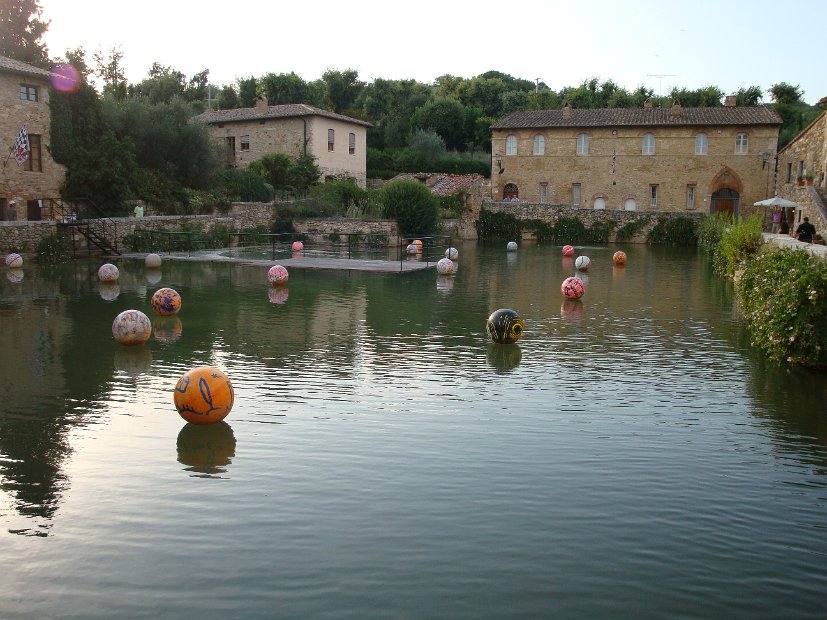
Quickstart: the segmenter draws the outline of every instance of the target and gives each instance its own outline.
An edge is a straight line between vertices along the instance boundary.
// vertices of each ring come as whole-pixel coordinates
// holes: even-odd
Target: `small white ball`
[[[507,245],[507,251],[511,252],[515,252],[518,248],[518,244],[514,241],[510,241]]]
[[[580,255],[575,260],[575,268],[578,270],[582,270],[584,271],[589,269],[591,265],[591,261],[589,257],[584,255]]]
[[[159,255],[154,253],[151,253],[146,256],[145,260],[145,264],[147,268],[155,269],[160,267],[162,263],[162,259]]]
[[[436,267],[439,274],[444,275],[450,275],[454,273],[454,263],[448,258],[441,258],[437,263]]]
[[[110,263],[106,263],[99,268],[98,272],[98,276],[101,281],[106,282],[114,282],[118,280],[119,276],[119,272],[118,268],[114,265]]]
[[[445,257],[448,258],[452,260],[456,260],[458,257],[458,252],[457,248],[451,247],[449,247],[446,251],[445,253]]]
[[[16,253],[11,253],[6,256],[5,261],[6,265],[10,268],[15,269],[21,268],[23,264],[23,257]]]

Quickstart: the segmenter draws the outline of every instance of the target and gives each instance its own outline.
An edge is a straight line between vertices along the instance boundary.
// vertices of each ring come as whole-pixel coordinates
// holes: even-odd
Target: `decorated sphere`
[[[513,241],[511,241],[507,243],[507,251],[512,252],[517,251],[518,247],[517,243]]]
[[[572,276],[565,279],[561,286],[561,291],[564,296],[569,299],[580,299],[585,292],[585,285],[581,279]]]
[[[151,299],[151,306],[156,313],[162,316],[167,316],[176,314],[181,310],[182,300],[179,294],[173,288],[161,288],[154,293]]]
[[[149,253],[145,258],[145,265],[147,268],[154,269],[160,268],[162,261],[160,255],[153,253]]]
[[[279,285],[284,284],[288,281],[289,277],[288,272],[286,268],[280,265],[274,265],[269,269],[268,273],[268,277],[269,281],[273,284]]]
[[[110,263],[105,263],[99,268],[98,272],[98,276],[101,281],[106,282],[113,282],[118,280],[119,276],[119,272],[118,268],[114,265]]]
[[[218,368],[207,366],[201,366],[190,370],[180,377],[174,389],[174,403],[180,415],[189,422],[195,424],[212,424],[222,421],[229,413],[234,403],[234,392],[232,384],[226,374]]]
[[[626,264],[627,259],[627,255],[622,251],[616,251],[613,256],[613,262],[617,265],[622,265]]]
[[[291,249],[296,252],[302,251],[304,248],[304,246],[302,241],[294,241],[292,244]]]
[[[423,242],[421,240],[417,239],[412,242],[416,246],[420,249],[420,251],[423,246]]]
[[[406,250],[408,254],[416,254],[420,252],[421,250],[420,246],[415,245],[417,244],[412,243],[407,246]]]
[[[454,270],[454,263],[448,258],[441,258],[437,263],[436,268],[438,273],[444,275],[449,275],[453,274]]]
[[[445,253],[445,257],[448,258],[452,260],[456,260],[458,257],[458,252],[457,248],[451,247],[449,247],[446,251]]]
[[[562,252],[563,256],[569,257],[574,255],[574,250],[573,246],[569,245],[564,245],[562,249]]]
[[[521,336],[524,328],[522,319],[515,310],[507,309],[498,309],[489,316],[487,322],[487,330],[493,341],[500,344],[514,344]]]
[[[151,324],[149,319],[143,312],[132,309],[121,312],[114,320],[112,326],[112,331],[114,339],[119,343],[125,345],[137,345],[145,343],[149,338],[151,334]]]
[[[23,263],[23,259],[22,256],[16,253],[11,253],[6,256],[5,260],[5,264],[10,268],[16,269],[22,267]]]
[[[579,270],[584,270],[584,271],[589,269],[591,265],[591,261],[589,257],[584,255],[576,257],[574,264],[575,268]]]
[[[6,274],[7,280],[13,283],[19,283],[23,281],[24,277],[24,270],[17,268],[10,268]]]

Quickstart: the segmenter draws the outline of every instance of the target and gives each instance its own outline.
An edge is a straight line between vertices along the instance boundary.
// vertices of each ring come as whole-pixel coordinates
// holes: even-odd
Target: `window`
[[[334,129],[328,129],[328,151],[334,151],[335,134]]]
[[[739,133],[736,135],[736,139],[735,154],[747,154],[748,148],[748,137],[746,133]]]
[[[581,203],[581,184],[575,182],[572,186],[572,205],[578,208]]]
[[[789,183],[792,181],[792,162],[788,162],[787,165],[786,178],[786,182]]]
[[[20,99],[24,101],[28,101],[35,102],[39,101],[38,92],[38,87],[33,85],[27,84],[20,84],[19,90],[20,94]]]
[[[686,209],[695,209],[695,185],[688,185],[687,188]]]
[[[655,155],[655,136],[651,133],[646,133],[643,138],[642,149],[642,155]]]
[[[798,176],[800,177],[804,175],[805,170],[804,166],[804,162],[802,159],[800,162],[799,160],[798,172]]]
[[[650,206],[653,208],[657,208],[658,200],[658,185],[650,185]]]
[[[506,139],[506,156],[512,156],[517,154],[517,143],[516,136],[510,134]]]
[[[708,155],[708,137],[706,133],[700,133],[696,135],[695,144],[695,155]]]
[[[539,202],[542,204],[548,204],[548,183],[541,183],[539,186]]]
[[[356,138],[355,133],[349,133],[349,154],[351,155],[355,154],[356,148]]]
[[[629,211],[635,211],[636,209],[636,203],[635,199],[631,198],[630,198],[625,201],[624,206],[624,210]]]
[[[533,148],[533,155],[544,155],[544,136],[540,134],[534,135]]]
[[[594,199],[593,208],[596,210],[601,210],[605,209],[606,206],[605,199],[601,197]]]
[[[249,151],[250,149],[250,139],[249,135],[242,135],[240,138],[240,150],[243,151]]]
[[[588,135],[584,134],[579,134],[577,137],[576,155],[588,155],[589,151],[589,139]]]
[[[235,164],[235,136],[230,137],[225,137],[224,142],[226,149],[226,164]]]
[[[28,159],[25,163],[24,168],[27,171],[38,172],[42,172],[41,143],[41,135],[28,134],[30,150]]]

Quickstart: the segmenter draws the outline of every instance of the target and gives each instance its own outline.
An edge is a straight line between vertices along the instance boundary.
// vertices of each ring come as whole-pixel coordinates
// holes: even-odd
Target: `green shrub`
[[[70,249],[69,242],[66,236],[57,233],[43,238],[38,242],[36,250],[36,261],[39,263],[52,265],[64,262],[70,258]]]
[[[385,185],[378,193],[384,208],[383,213],[385,217],[396,220],[401,234],[427,234],[436,230],[438,223],[438,202],[427,187],[415,181],[399,180]]]
[[[479,240],[498,240],[511,241],[519,239],[521,235],[521,223],[515,216],[509,213],[499,212],[493,212],[482,208],[479,219],[475,223],[477,233]]]
[[[681,216],[672,218],[659,217],[655,225],[649,232],[647,236],[647,243],[652,244],[681,245],[693,245],[697,244],[697,224],[695,220],[691,218]]]
[[[720,241],[717,245],[713,255],[713,265],[718,272],[727,276],[732,277],[744,261],[761,247],[762,239],[762,214],[754,214],[745,219],[737,220],[723,230]]]
[[[646,217],[637,219],[628,222],[619,228],[616,233],[615,240],[618,242],[625,242],[629,241],[637,235],[650,221],[650,217]]]
[[[716,249],[726,228],[732,224],[732,215],[724,212],[712,215],[704,216],[698,225],[697,231],[699,247],[708,254],[714,255]]]
[[[277,211],[275,215],[270,228],[270,232],[275,234],[284,233],[290,233],[294,232],[293,220],[293,215],[291,209],[283,208]]]
[[[309,190],[307,202],[316,212],[327,217],[344,216],[350,208],[355,207],[358,211],[367,202],[368,191],[360,188],[354,179],[349,177],[340,177],[322,184],[316,185]]]
[[[744,318],[751,335],[752,344],[765,351],[770,358],[820,368],[827,366],[827,263],[800,250],[765,249],[747,260],[743,274],[737,286]]]

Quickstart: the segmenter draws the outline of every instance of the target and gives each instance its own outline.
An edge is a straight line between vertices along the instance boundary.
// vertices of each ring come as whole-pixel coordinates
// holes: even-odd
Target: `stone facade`
[[[669,108],[578,110],[571,109],[518,112],[492,125],[492,154],[491,196],[495,201],[514,196],[521,200],[538,203],[576,205],[579,191],[579,208],[646,211],[654,213],[731,211],[737,214],[751,211],[753,203],[772,193],[771,162],[776,150],[781,119],[769,107],[736,108],[731,98],[726,106],[715,108],[682,108],[679,104]]]
[[[0,134],[4,146],[3,155],[8,155],[8,151],[14,144],[22,127],[26,125],[32,150],[27,161],[22,165],[18,165],[13,157],[8,157],[0,170],[0,220],[8,220],[8,202],[16,200],[17,220],[41,220],[41,207],[59,197],[59,187],[65,175],[64,167],[54,162],[49,153],[50,132],[49,89],[50,72],[0,56],[0,107],[4,111],[0,118]]]
[[[307,154],[314,156],[321,171],[321,181],[340,175],[354,178],[361,188],[366,186],[366,133],[370,123],[303,104],[269,106],[262,97],[255,107],[202,113],[194,119],[207,124],[212,137],[222,142],[227,148],[229,162],[237,166],[244,167],[268,154],[277,152],[284,153],[294,158]]]
[[[806,215],[823,238],[827,238],[827,209],[825,205],[825,195],[827,195],[827,121],[827,112],[823,112],[778,153],[778,195],[800,205],[793,215],[793,230]]]

